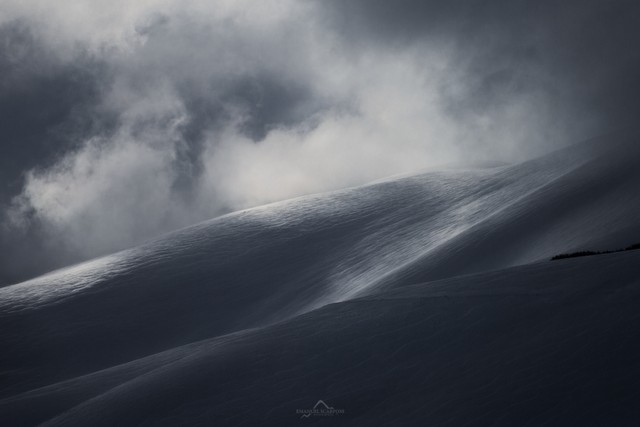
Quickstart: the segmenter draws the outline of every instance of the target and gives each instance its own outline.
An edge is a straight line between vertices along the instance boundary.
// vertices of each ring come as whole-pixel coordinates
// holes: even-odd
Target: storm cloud
[[[305,194],[356,185],[389,175],[451,165],[517,161],[617,128],[632,126],[640,110],[640,59],[638,51],[640,8],[630,1],[374,1],[219,1],[211,2],[163,0],[100,4],[83,0],[57,1],[4,1],[0,22],[0,106],[2,235],[0,269],[0,284],[14,282],[60,266],[134,245],[165,232],[234,210]]]

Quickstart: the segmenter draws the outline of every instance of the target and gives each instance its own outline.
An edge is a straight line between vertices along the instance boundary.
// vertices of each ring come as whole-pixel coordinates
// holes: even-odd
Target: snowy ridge
[[[361,399],[347,391],[338,403],[324,396],[338,397],[325,380],[302,391],[298,385],[307,374],[316,379],[324,371],[313,364],[333,362],[342,373],[356,360],[315,357],[352,341],[385,355],[394,345],[365,333],[372,327],[397,329],[405,313],[421,324],[431,319],[417,320],[430,310],[443,316],[456,334],[466,334],[456,322],[461,313],[504,311],[476,321],[488,327],[510,315],[513,298],[532,310],[576,298],[586,304],[610,304],[583,297],[606,282],[612,286],[614,305],[636,297],[639,275],[637,254],[610,254],[594,260],[545,261],[554,254],[584,249],[618,247],[633,243],[640,237],[640,172],[635,138],[615,140],[594,140],[522,164],[488,169],[443,171],[379,181],[366,186],[294,199],[226,215],[170,234],[132,249],[0,289],[0,325],[3,347],[0,364],[4,376],[0,392],[0,419],[16,420],[28,413],[34,423],[55,419],[52,423],[92,425],[94,415],[111,413],[116,424],[142,417],[140,423],[159,407],[148,423],[207,421],[226,413],[220,424],[238,425],[247,408],[209,401],[222,390],[231,390],[239,401],[272,404],[274,419],[286,422],[290,405],[303,405],[302,396],[323,400],[335,408],[349,405],[365,421],[382,410],[363,416],[374,398]],[[255,387],[272,397],[241,393],[249,380],[241,372],[254,372],[259,383],[264,375],[261,359],[272,361],[279,358],[291,364],[291,372],[277,363],[268,369],[282,369],[275,392],[264,382]],[[434,302],[425,303],[425,291],[430,298],[465,300],[448,311]],[[375,364],[353,372],[353,382],[370,376]],[[183,403],[169,398],[175,394],[171,385],[190,391]],[[198,405],[190,418],[187,408],[200,398],[208,401],[208,410]],[[373,379],[365,396],[386,384],[383,377]],[[134,408],[119,401],[131,396],[141,405]],[[481,298],[498,299],[492,309]],[[463,347],[476,341],[458,336]],[[440,346],[439,341],[426,341],[419,346]],[[309,337],[319,335],[323,348]],[[423,383],[419,396],[430,392]],[[400,374],[398,381],[411,381]]]
[[[411,286],[342,303],[330,305],[279,324],[205,340],[102,371],[0,400],[0,412],[8,419],[35,421],[50,420],[46,425],[183,425],[214,423],[218,425],[297,425],[296,409],[310,408],[319,399],[346,412],[330,422],[339,425],[462,425],[470,419],[486,421],[496,425],[549,424],[553,425],[604,424],[626,425],[640,416],[635,400],[640,373],[638,333],[640,322],[637,306],[640,301],[640,251],[555,262],[547,262]]]

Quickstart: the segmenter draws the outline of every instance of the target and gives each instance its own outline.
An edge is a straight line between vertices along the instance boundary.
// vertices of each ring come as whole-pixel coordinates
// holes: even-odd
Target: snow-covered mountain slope
[[[148,244],[0,289],[0,370],[2,374],[0,397],[24,402],[21,393],[40,396],[50,415],[126,381],[199,353],[199,342],[231,343],[252,332],[246,328],[262,328],[331,303],[375,295],[411,284],[540,261],[557,253],[589,248],[598,249],[617,248],[640,240],[640,167],[636,138],[591,141],[519,165],[488,169],[443,171],[385,180],[361,187],[295,199],[230,214],[162,237]],[[69,393],[57,398],[39,388],[51,385],[56,391],[70,384]]]
[[[290,425],[329,421],[320,415],[302,419],[298,410],[310,409],[320,400],[342,412],[332,416],[331,425],[630,425],[640,420],[637,396],[640,391],[640,311],[640,250],[606,255],[540,263],[404,287],[328,306],[277,324],[202,341],[99,372],[0,400],[0,420],[20,420],[27,424],[49,420],[48,425],[247,425]]]

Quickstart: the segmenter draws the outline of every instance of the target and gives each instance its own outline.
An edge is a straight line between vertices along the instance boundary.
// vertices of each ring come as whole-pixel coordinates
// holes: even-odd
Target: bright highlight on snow
[[[640,198],[640,2],[628,0],[482,0],[110,0],[0,0],[0,427],[51,426],[430,426],[640,426]]]
[[[502,412],[502,399],[523,400],[530,409],[548,406],[545,390],[573,411],[595,395],[602,406],[595,419],[616,415],[617,402],[607,390],[627,387],[639,371],[611,372],[611,364],[636,369],[626,356],[640,351],[629,331],[637,324],[636,305],[640,252],[629,251],[560,262],[547,261],[553,253],[619,245],[640,232],[637,213],[640,209],[638,151],[634,137],[596,139],[522,164],[484,169],[452,170],[400,177],[335,192],[308,196],[233,213],[163,236],[145,245],[0,289],[4,371],[0,420],[57,425],[93,424],[108,413],[108,423],[196,423],[220,419],[256,423],[287,423],[299,408],[311,407],[316,396],[344,410],[339,422],[377,422],[380,417],[398,422],[459,420],[480,415],[475,406],[464,405],[457,411],[448,411],[442,392],[455,402],[481,391],[488,380],[501,399],[482,398],[484,410]],[[595,389],[583,397],[561,393],[563,381],[579,381],[577,366],[589,372],[601,365],[608,379],[592,372]],[[546,420],[542,411],[528,418],[519,411],[507,411],[505,419],[516,424],[527,419]],[[539,376],[548,369],[567,369],[566,376]],[[429,409],[414,415],[409,409],[419,401]],[[567,412],[565,420],[582,419],[574,412]],[[575,352],[576,345],[591,348],[588,353]]]

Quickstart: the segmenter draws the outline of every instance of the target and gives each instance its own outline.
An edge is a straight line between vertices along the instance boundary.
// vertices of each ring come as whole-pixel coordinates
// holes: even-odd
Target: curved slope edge
[[[172,233],[140,247],[58,271],[21,283],[0,289],[0,331],[3,347],[0,364],[4,376],[0,397],[8,397],[91,374],[181,346],[251,328],[264,327],[329,304],[419,282],[523,264],[594,244],[624,247],[630,234],[640,231],[637,220],[640,210],[638,149],[625,149],[622,157],[600,140],[576,146],[520,165],[492,169],[436,172],[384,181],[357,188],[304,197],[231,214]]]
[[[636,338],[640,328],[640,252],[627,252],[559,262],[548,262],[410,286],[328,306],[271,326],[212,339],[95,374],[0,401],[0,411],[8,421],[13,414],[38,422],[49,420],[46,426],[68,425],[292,425],[301,421],[299,410],[310,409],[319,399],[344,412],[331,418],[332,425],[462,425],[470,420],[508,426],[529,424],[578,425],[625,425],[640,418],[640,411],[635,403],[640,377],[640,344]],[[305,422],[321,421],[321,416]]]

